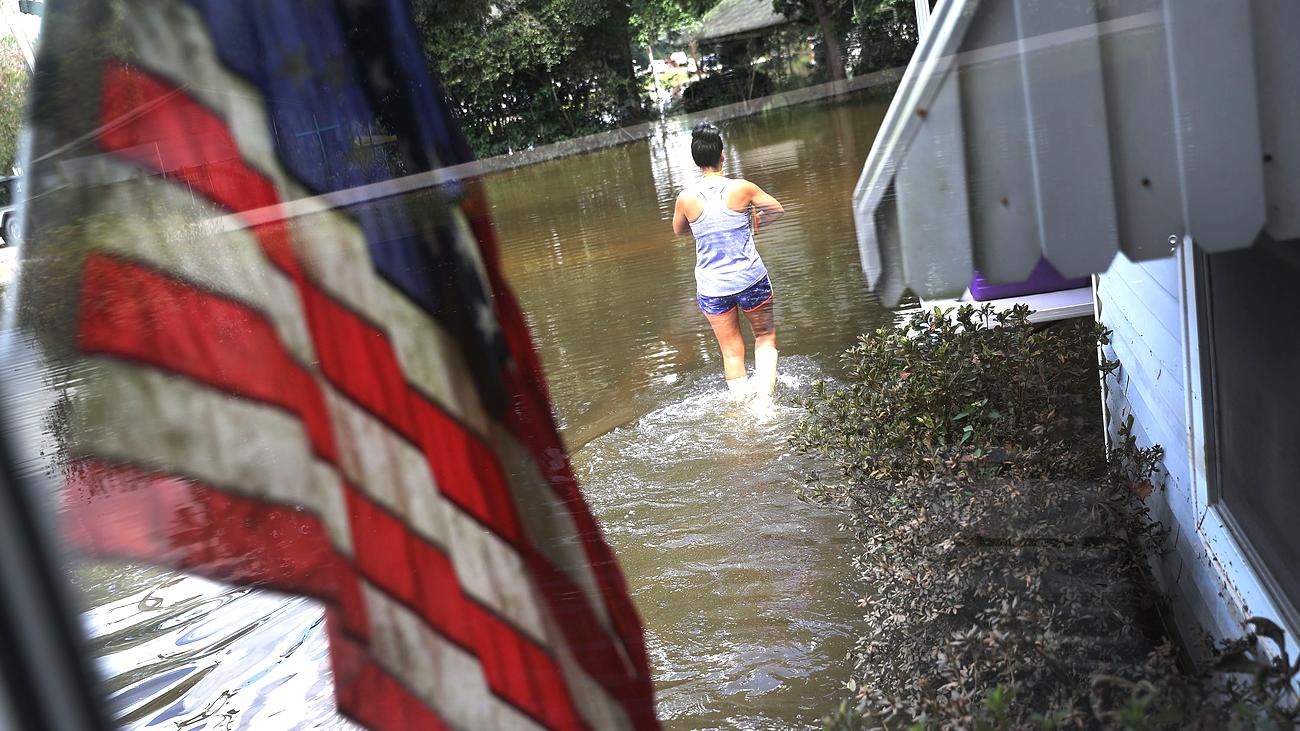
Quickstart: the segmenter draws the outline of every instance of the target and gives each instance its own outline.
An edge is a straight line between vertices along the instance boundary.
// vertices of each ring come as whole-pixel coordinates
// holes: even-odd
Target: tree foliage
[[[841,30],[847,30],[850,25],[865,22],[878,15],[909,11],[914,12],[914,0],[823,0],[824,7],[842,24]],[[817,22],[816,8],[814,0],[774,0],[773,6],[776,11],[785,14],[789,19],[811,23]]]
[[[630,7],[625,3],[596,0],[520,0],[494,3],[487,0],[414,0],[415,15],[429,59],[439,75],[470,142],[479,155],[492,155],[638,121],[645,113],[631,62]]]
[[[839,58],[839,66],[847,66],[855,75],[906,64],[917,41],[915,8],[913,0],[773,0],[773,8],[792,20],[816,30],[819,37],[819,62],[828,72],[829,78],[843,78],[843,70],[835,67],[834,59]]]
[[[644,47],[662,38],[673,36],[694,28],[705,14],[717,4],[718,0],[634,0],[630,17],[635,40],[638,47]]]
[[[427,57],[438,74],[472,147],[481,156],[500,154],[630,124],[648,118],[652,110],[632,62],[647,46],[669,38],[681,43],[681,34],[694,28],[717,0],[412,0]],[[820,46],[840,60],[818,66],[862,73],[905,60],[915,42],[910,0],[773,0],[775,9],[811,27],[824,39]],[[703,89],[695,95],[711,103],[726,89]],[[746,99],[754,92],[753,74],[745,74]],[[729,79],[713,81],[714,87],[726,87]]]
[[[0,174],[8,174],[16,163],[18,151],[18,140],[25,108],[28,82],[28,68],[15,39],[11,36],[0,39]]]
[[[821,67],[827,69],[830,79],[843,79],[845,75],[845,65],[842,40],[847,32],[853,16],[852,9],[855,0],[773,0],[774,10],[797,22],[802,22],[817,28],[820,35]]]
[[[860,0],[853,5],[852,28],[849,33],[849,44],[855,49],[851,66],[853,75],[907,65],[919,39],[914,1],[910,0]]]

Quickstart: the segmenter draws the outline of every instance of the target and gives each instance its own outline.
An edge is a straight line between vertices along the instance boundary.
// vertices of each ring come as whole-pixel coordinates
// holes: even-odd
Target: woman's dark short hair
[[[710,122],[703,122],[692,129],[691,153],[694,161],[699,167],[719,167],[723,146],[720,130]]]

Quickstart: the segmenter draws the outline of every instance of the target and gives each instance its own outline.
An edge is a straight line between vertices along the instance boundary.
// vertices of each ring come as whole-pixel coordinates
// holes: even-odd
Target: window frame
[[[1214,335],[1208,314],[1211,295],[1206,255],[1188,235],[1177,249],[1184,357],[1188,450],[1196,533],[1206,560],[1221,587],[1218,593],[1230,607],[1232,624],[1237,625],[1254,616],[1268,617],[1285,628],[1288,653],[1293,657],[1300,656],[1300,615],[1295,602],[1288,599],[1252,546],[1250,539],[1221,501],[1223,487],[1218,456],[1216,386],[1214,360]]]

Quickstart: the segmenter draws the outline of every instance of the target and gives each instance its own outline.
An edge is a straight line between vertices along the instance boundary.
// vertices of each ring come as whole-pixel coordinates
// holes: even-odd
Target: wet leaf
[[[1243,652],[1238,651],[1220,656],[1215,662],[1214,667],[1216,671],[1224,673],[1255,674],[1260,668],[1260,664]]]
[[[1128,487],[1129,491],[1135,496],[1144,500],[1152,494],[1153,490],[1153,486],[1150,480],[1142,480],[1140,481],[1133,481],[1129,482]]]
[[[1271,620],[1264,617],[1255,616],[1247,620],[1246,624],[1251,626],[1256,634],[1272,640],[1276,647],[1280,649],[1285,649],[1285,634],[1284,630]]]

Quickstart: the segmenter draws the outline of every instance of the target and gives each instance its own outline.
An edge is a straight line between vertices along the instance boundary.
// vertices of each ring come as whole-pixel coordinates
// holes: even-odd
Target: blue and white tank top
[[[727,296],[743,291],[767,275],[767,271],[755,247],[749,212],[733,211],[726,206],[724,197],[731,180],[722,176],[705,176],[692,190],[703,199],[703,212],[690,226],[696,242],[697,258],[695,273],[698,294],[704,296]]]

